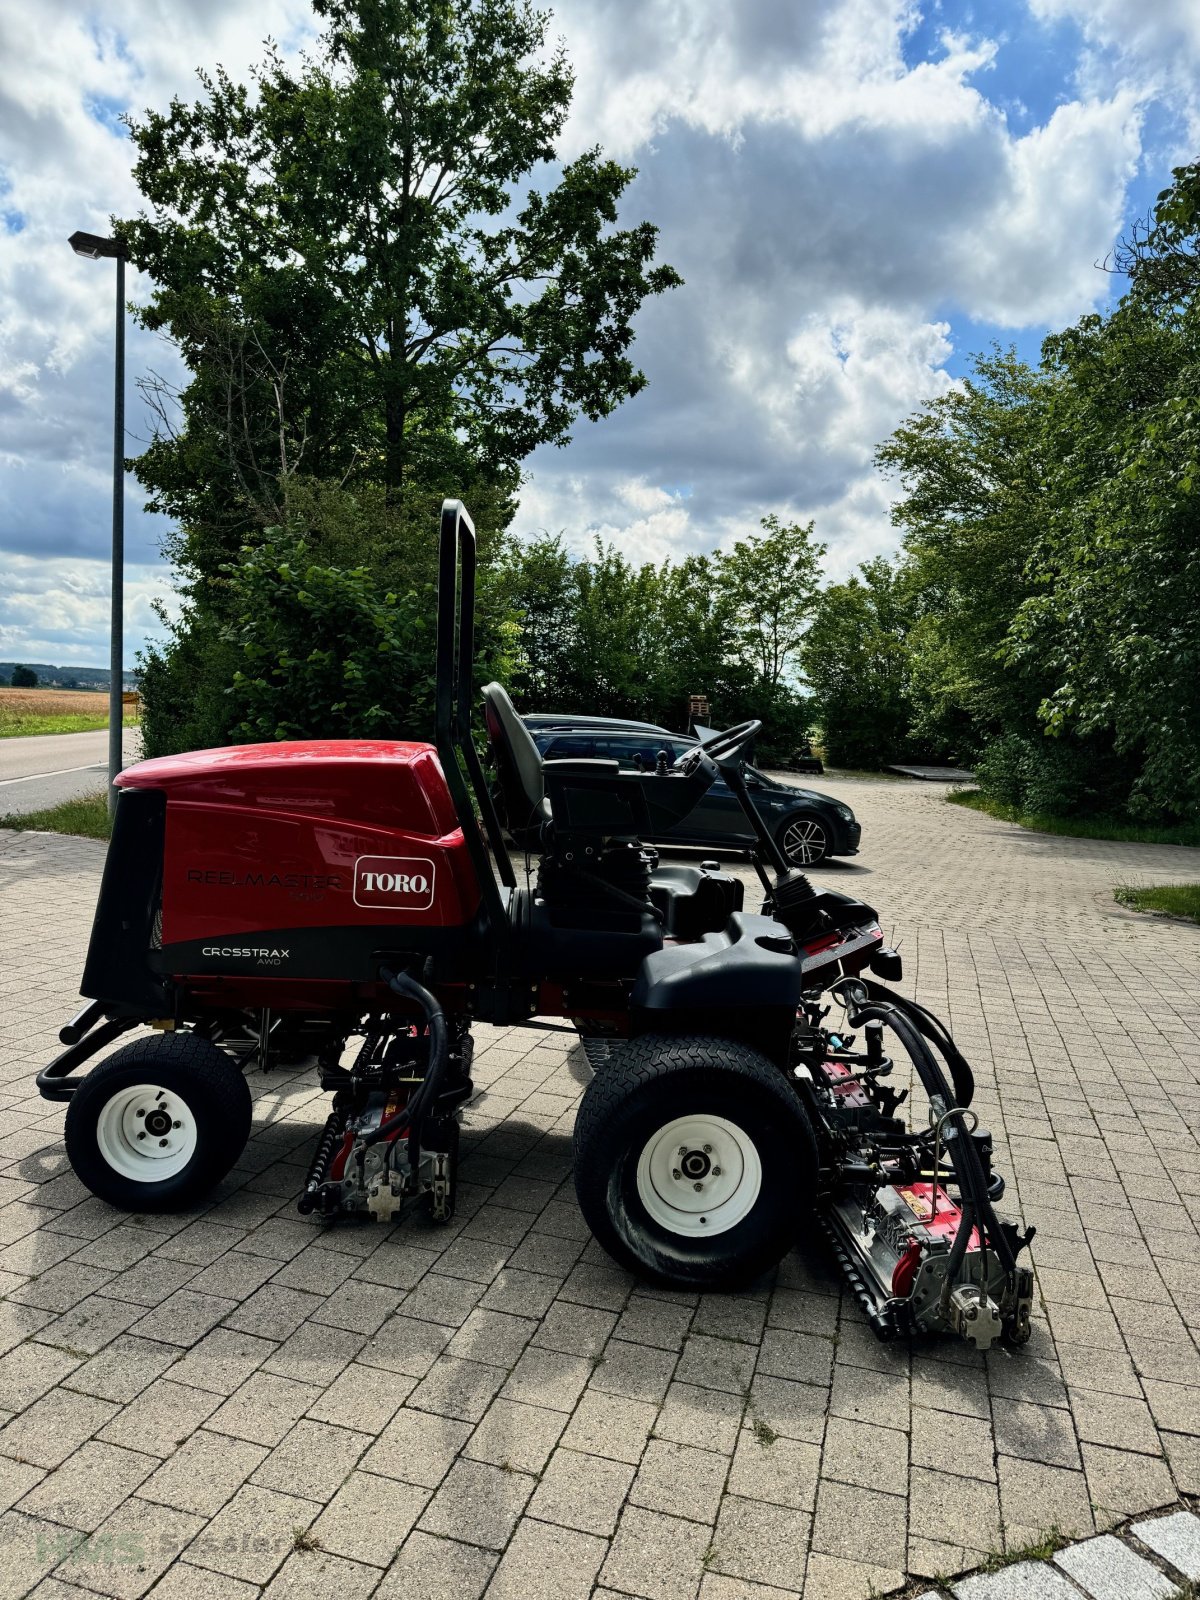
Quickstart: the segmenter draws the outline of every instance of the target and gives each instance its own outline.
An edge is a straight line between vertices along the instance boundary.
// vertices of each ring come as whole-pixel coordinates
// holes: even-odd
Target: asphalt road
[[[13,813],[23,814],[46,808],[105,788],[108,730],[81,733],[41,735],[0,739],[0,814]],[[138,758],[141,734],[135,729],[125,729],[123,741],[125,764],[129,764]]]

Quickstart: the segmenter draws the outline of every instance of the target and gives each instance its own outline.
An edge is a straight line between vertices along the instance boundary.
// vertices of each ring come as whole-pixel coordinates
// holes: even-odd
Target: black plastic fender
[[[785,1062],[803,987],[802,963],[786,930],[774,918],[750,913],[734,913],[724,929],[691,942],[668,945],[644,958],[631,997],[631,1033],[703,1033],[753,1044],[782,1066]]]

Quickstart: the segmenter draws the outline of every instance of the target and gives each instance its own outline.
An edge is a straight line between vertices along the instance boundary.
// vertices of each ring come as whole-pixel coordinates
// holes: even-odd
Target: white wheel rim
[[[823,857],[826,847],[826,834],[820,823],[806,819],[801,819],[789,825],[784,834],[783,849],[788,859],[801,864],[809,864]]]
[[[138,1182],[157,1183],[176,1175],[189,1163],[196,1149],[198,1136],[194,1114],[182,1097],[155,1084],[137,1084],[116,1091],[101,1109],[96,1126],[97,1147],[107,1164],[120,1175]]]
[[[704,1114],[675,1119],[657,1130],[644,1145],[637,1166],[637,1193],[650,1218],[668,1232],[683,1237],[712,1236],[732,1229],[749,1214],[761,1191],[762,1165],[756,1146],[743,1129],[722,1117]]]

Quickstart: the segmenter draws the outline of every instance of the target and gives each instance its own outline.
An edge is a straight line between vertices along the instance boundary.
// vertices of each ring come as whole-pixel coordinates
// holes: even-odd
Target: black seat
[[[503,686],[494,681],[483,688],[485,724],[491,746],[494,750],[508,829],[515,843],[522,848],[537,842],[542,825],[550,819],[550,808],[545,793],[542,755]]]
[[[494,681],[483,688],[485,726],[495,756],[508,831],[518,848],[545,852],[551,841],[545,826],[559,809],[559,828],[614,842],[653,832],[651,802],[660,799],[669,807],[663,820],[672,821],[683,815],[710,780],[704,772],[691,781],[621,770],[615,760],[572,759],[545,763],[532,736],[502,686]],[[676,937],[691,938],[724,925],[729,915],[742,906],[742,886],[736,878],[692,866],[662,866],[646,876],[648,903],[659,923]],[[575,868],[569,873],[574,887],[567,906],[555,904],[557,915],[584,913],[584,893]],[[594,858],[593,871],[611,871],[621,852],[600,848]],[[612,913],[611,898],[585,914],[592,921]],[[539,890],[546,888],[544,876],[539,878]],[[554,790],[553,807],[546,789]]]

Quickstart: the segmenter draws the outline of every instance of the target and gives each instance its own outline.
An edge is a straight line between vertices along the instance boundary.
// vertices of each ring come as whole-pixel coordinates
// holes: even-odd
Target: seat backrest
[[[495,753],[510,833],[519,844],[524,842],[524,836],[538,829],[550,812],[545,800],[543,762],[537,746],[502,685],[492,682],[483,688],[485,723],[489,741]]]

